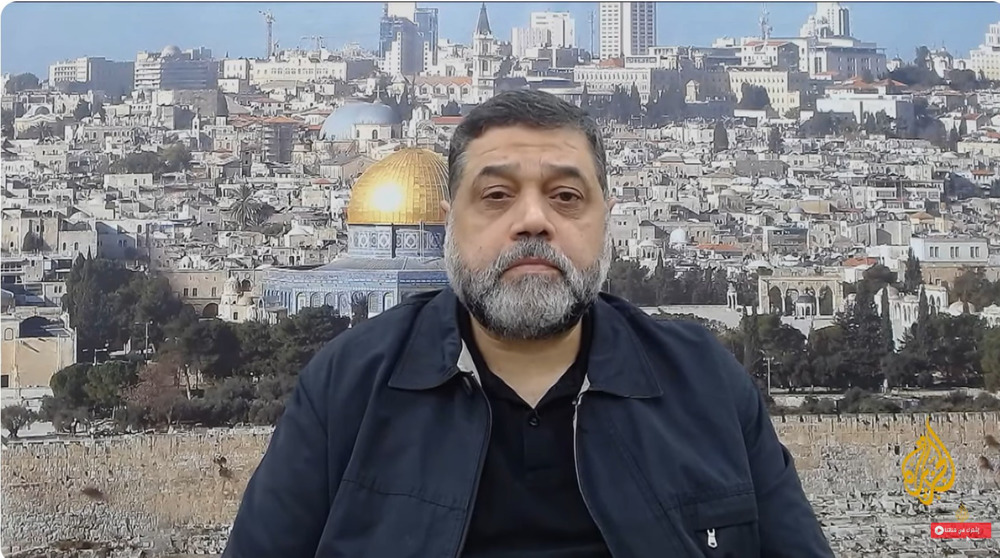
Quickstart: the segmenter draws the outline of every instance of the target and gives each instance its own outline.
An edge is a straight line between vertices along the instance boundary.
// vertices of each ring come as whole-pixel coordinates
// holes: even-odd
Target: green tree
[[[863,282],[868,286],[870,293],[874,294],[885,287],[890,285],[894,285],[896,281],[896,273],[883,264],[876,264],[863,272]]]
[[[923,282],[921,264],[912,249],[908,251],[908,257],[905,265],[904,276],[901,290],[908,294],[917,294]]]
[[[232,325],[232,327],[238,341],[239,349],[238,366],[235,371],[238,375],[256,378],[277,374],[283,371],[276,368],[274,361],[274,354],[280,349],[274,338],[273,328],[269,325],[256,320]]]
[[[158,178],[162,173],[162,162],[158,154],[150,151],[140,151],[135,153],[130,153],[123,158],[116,161],[110,166],[110,172],[115,173],[142,174],[152,174]]]
[[[69,315],[71,327],[76,328],[78,337],[77,343],[81,351],[92,350],[110,345],[114,347],[121,347],[126,339],[132,315],[128,308],[122,305],[117,292],[127,285],[131,272],[106,260],[89,257],[85,258],[81,255],[76,258],[66,281],[66,292],[62,298],[62,305]]]
[[[951,152],[958,152],[958,144],[960,140],[960,136],[958,132],[954,127],[948,132],[947,139],[947,150]]]
[[[182,406],[185,399],[185,390],[181,383],[176,362],[168,359],[147,364],[138,372],[138,382],[125,393],[125,399],[131,407],[138,409],[142,412],[142,422],[149,424],[173,424],[175,415]]]
[[[231,219],[235,221],[240,230],[246,230],[247,227],[258,223],[258,218],[261,208],[261,204],[254,199],[254,191],[246,181],[240,184],[233,202],[229,209]]]
[[[22,242],[21,251],[27,253],[34,253],[46,250],[47,248],[44,241],[41,236],[33,231],[27,231]]]
[[[161,172],[177,172],[187,170],[190,166],[192,156],[187,147],[181,143],[174,143],[161,150],[158,154],[160,162]]]
[[[985,388],[991,391],[1000,391],[1000,327],[993,327],[986,330],[983,336],[981,344],[981,357],[980,364],[983,376]]]
[[[1000,304],[1000,282],[994,283],[987,279],[984,268],[974,268],[966,270],[954,280],[952,292],[957,299],[963,302],[971,304],[978,309],[984,308],[993,304]]]
[[[783,145],[781,133],[776,127],[768,128],[767,142],[768,150],[773,153],[781,153]]]
[[[606,287],[608,293],[626,299],[634,304],[646,305],[651,298],[647,293],[645,282],[648,271],[640,265],[638,261],[621,259],[615,256],[612,261],[608,275]]]
[[[355,326],[368,319],[369,309],[368,298],[362,293],[356,293],[352,296],[351,303],[351,327]]]
[[[216,379],[229,377],[238,368],[240,349],[239,342],[229,323],[218,320],[196,320],[187,322],[178,335],[169,341],[165,351],[173,355],[176,360],[183,365],[189,367],[195,372],[200,372],[208,378]]]
[[[24,91],[33,90],[38,88],[40,83],[38,77],[31,73],[23,73],[12,76],[7,83],[5,93],[10,94],[18,93]]]
[[[877,387],[883,379],[881,360],[888,354],[883,323],[875,308],[874,292],[868,282],[860,281],[858,287],[854,302],[843,312],[836,317],[835,323],[844,330],[844,345],[841,349],[845,361],[852,373],[848,381],[849,385],[870,389]]]
[[[811,374],[809,385],[846,389],[851,383],[853,374],[843,349],[846,345],[846,331],[840,326],[835,324],[828,327],[811,331],[808,340],[807,357]]]
[[[887,288],[883,288],[881,292],[880,308],[879,306],[882,327],[881,330],[882,339],[885,346],[885,350],[886,354],[892,354],[895,350],[895,341],[892,326],[889,301]]]
[[[958,91],[972,91],[980,87],[979,81],[975,72],[971,70],[951,70],[947,75],[949,81],[952,88]]]
[[[275,355],[275,369],[298,373],[321,347],[347,329],[350,323],[350,318],[340,316],[336,310],[329,306],[303,308],[294,316],[282,319],[275,327],[274,335],[275,343],[279,348]]]
[[[970,386],[979,387],[982,381],[981,358],[979,351],[979,344],[985,330],[984,323],[978,316],[967,314],[952,316],[945,314],[936,314],[929,319],[928,331],[933,334],[927,351],[932,368],[938,372],[945,383],[952,386]]]
[[[461,107],[453,99],[446,104],[442,107],[441,116],[461,116]]]
[[[73,116],[76,121],[82,121],[83,119],[91,116],[91,108],[90,103],[80,98],[73,112]]]
[[[721,120],[717,120],[714,127],[713,134],[713,149],[716,153],[728,150],[729,144],[728,134],[724,125]]]
[[[754,85],[744,82],[741,86],[741,98],[737,105],[739,109],[756,110],[760,110],[770,106],[770,100],[767,91],[764,87]]]
[[[33,411],[19,405],[12,405],[3,408],[0,412],[0,422],[5,430],[7,430],[11,438],[16,440],[20,431],[29,427],[38,420],[38,415]]]
[[[14,134],[14,128],[15,114],[13,110],[3,109],[0,112],[0,133],[6,138],[12,138]]]

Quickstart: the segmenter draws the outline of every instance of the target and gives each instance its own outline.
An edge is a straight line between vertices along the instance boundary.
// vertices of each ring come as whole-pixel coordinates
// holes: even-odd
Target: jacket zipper
[[[606,543],[604,544],[608,544],[608,538],[601,528],[599,520],[594,514],[590,505],[587,499],[580,470],[578,434],[578,419],[579,409],[584,393],[589,390],[590,386],[589,378],[585,375],[583,384],[578,394],[574,403],[573,428],[573,440],[574,462],[578,487],[584,504],[586,509],[594,521]]]
[[[491,435],[492,421],[492,410],[489,401],[479,382],[477,374],[473,371],[462,371],[463,376],[462,380],[467,392],[471,393],[473,390],[483,395],[488,412],[487,417],[487,421],[486,434],[480,451],[473,489],[467,508],[467,512],[462,534],[455,556],[456,558],[460,558],[470,529],[474,506],[477,497],[481,474],[484,466],[487,449]],[[476,384],[473,388],[471,384]]]
[[[717,548],[718,545],[716,537],[716,531],[714,528],[706,530],[707,538],[707,543],[708,547],[713,548]]]

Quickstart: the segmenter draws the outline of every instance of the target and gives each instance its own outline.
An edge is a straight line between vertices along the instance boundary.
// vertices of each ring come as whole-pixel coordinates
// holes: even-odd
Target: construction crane
[[[327,37],[321,36],[302,36],[301,39],[304,40],[308,39],[314,41],[315,45],[315,51],[321,51],[325,46],[324,42]]]
[[[266,59],[270,59],[274,53],[274,44],[272,40],[272,32],[274,17],[270,11],[259,11],[259,14],[263,16],[266,24],[266,39],[267,43],[266,52]]]

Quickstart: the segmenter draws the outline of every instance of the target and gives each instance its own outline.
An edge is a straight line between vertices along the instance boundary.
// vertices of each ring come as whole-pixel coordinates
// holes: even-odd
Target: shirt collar
[[[456,312],[460,303],[452,290],[447,288],[440,291],[418,311],[410,337],[389,380],[389,387],[406,390],[426,390],[439,387],[460,373],[469,373],[479,379],[471,353],[462,339]],[[591,341],[587,358],[587,381],[589,391],[598,391],[629,398],[645,398],[661,396],[663,392],[652,370],[644,349],[625,314],[638,311],[622,300],[602,293],[591,309],[592,322]]]

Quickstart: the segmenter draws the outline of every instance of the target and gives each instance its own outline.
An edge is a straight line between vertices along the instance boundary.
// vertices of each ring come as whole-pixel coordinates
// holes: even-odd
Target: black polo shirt
[[[607,547],[582,498],[576,476],[573,436],[574,401],[583,384],[592,329],[589,312],[584,318],[580,349],[576,361],[550,389],[533,410],[511,387],[490,371],[474,341],[469,313],[459,306],[459,322],[463,338],[471,353],[492,410],[492,430],[463,555],[467,558],[580,558],[611,557]]]

